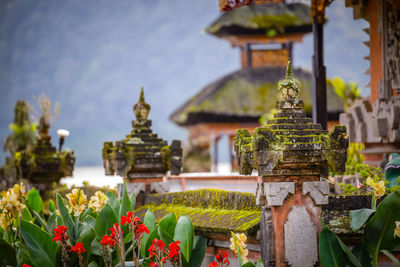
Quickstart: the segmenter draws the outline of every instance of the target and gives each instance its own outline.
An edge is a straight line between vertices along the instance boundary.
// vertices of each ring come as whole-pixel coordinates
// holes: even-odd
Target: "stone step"
[[[304,124],[311,123],[314,121],[310,118],[304,117],[302,118],[278,118],[270,120],[267,121],[267,125],[282,124],[293,124],[294,129],[297,124]]]
[[[306,117],[306,113],[305,112],[301,110],[302,111],[281,111],[275,114],[274,113],[274,118],[304,118]]]
[[[308,129],[310,130],[304,129],[306,130],[272,130],[273,134],[276,135],[284,135],[291,136],[291,135],[295,136],[299,136],[316,135],[320,135],[326,133],[328,133],[328,131],[316,129]]]
[[[267,126],[274,130],[311,130],[315,129],[320,130],[322,130],[322,126],[319,124],[308,123],[304,124],[272,124]]]

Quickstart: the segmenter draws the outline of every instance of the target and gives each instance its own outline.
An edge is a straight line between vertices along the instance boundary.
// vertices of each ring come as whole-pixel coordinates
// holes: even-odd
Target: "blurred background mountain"
[[[210,82],[240,67],[238,49],[232,49],[228,43],[204,33],[202,29],[217,18],[219,14],[216,0],[145,0],[121,0],[117,1],[101,0],[0,0],[0,141],[9,134],[8,124],[12,122],[14,105],[18,99],[25,99],[32,105],[36,104],[34,97],[44,92],[51,101],[60,103],[61,112],[59,118],[52,126],[53,145],[57,143],[56,130],[61,127],[70,130],[71,134],[67,139],[65,146],[75,150],[78,166],[102,165],[101,150],[103,141],[113,141],[121,139],[132,130],[130,121],[134,119],[132,108],[139,96],[140,86],[144,85],[146,100],[152,107],[149,118],[153,120],[153,131],[169,141],[176,139],[187,140],[186,131],[170,122],[168,117],[174,110]],[[335,1],[327,10],[328,23],[325,28],[325,54],[328,77],[339,76],[346,81],[353,80],[364,86],[369,78],[363,74],[369,63],[362,58],[368,54],[367,47],[362,44],[368,37],[361,29],[367,27],[367,22],[352,20],[352,9],[346,9],[343,1]],[[310,33],[302,44],[294,45],[294,65],[311,71],[312,37]],[[4,159],[4,151],[0,151],[0,164]],[[362,95],[369,95],[369,89],[363,89]]]

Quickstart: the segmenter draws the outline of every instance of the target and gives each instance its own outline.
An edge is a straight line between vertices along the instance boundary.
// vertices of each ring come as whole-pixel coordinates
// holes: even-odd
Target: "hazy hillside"
[[[17,99],[24,98],[33,103],[33,96],[45,92],[51,100],[61,102],[61,116],[52,128],[52,135],[58,127],[71,130],[71,135],[66,141],[66,146],[75,150],[78,165],[101,165],[101,142],[122,139],[130,130],[133,117],[132,107],[137,99],[141,84],[145,87],[146,100],[153,106],[149,117],[153,120],[153,130],[165,139],[186,139],[186,132],[170,122],[168,117],[176,107],[195,94],[200,88],[218,77],[239,68],[239,53],[225,42],[202,33],[202,29],[218,16],[217,0],[176,0],[172,1],[158,0],[121,0],[117,1],[101,0],[0,0],[0,140],[9,133],[8,126],[12,119],[14,105]],[[368,23],[352,20],[352,10],[344,7],[343,1],[337,1],[327,10],[330,21],[326,28],[326,59],[329,76],[339,75],[347,80],[357,80],[362,86],[368,79],[362,75],[368,64],[361,58],[369,52],[361,43],[368,38],[361,30]],[[311,70],[312,37],[308,35],[303,44],[295,46],[294,64]]]

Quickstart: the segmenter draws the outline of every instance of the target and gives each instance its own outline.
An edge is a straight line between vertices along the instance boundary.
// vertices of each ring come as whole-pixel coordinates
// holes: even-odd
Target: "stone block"
[[[165,193],[169,192],[170,188],[170,187],[168,182],[154,182],[150,184],[150,192],[161,193]]]
[[[307,211],[305,206],[293,206],[288,216],[288,219],[284,226],[285,257],[285,259],[290,266],[295,267],[313,267],[318,261],[318,253],[317,236],[316,227],[312,221]]]
[[[265,194],[267,201],[267,206],[282,206],[284,201],[288,195],[289,193],[294,194],[295,190],[295,186],[293,182],[275,182],[271,183],[264,183],[265,193]]]
[[[140,192],[145,192],[145,183],[141,182],[137,183],[126,183],[127,191],[127,193],[130,195],[133,191],[135,194],[137,197]],[[117,183],[117,191],[118,199],[121,199],[122,195],[123,187],[123,183],[119,183],[118,185]]]
[[[329,202],[328,195],[329,197],[329,183],[325,181],[316,181],[312,182],[304,182],[302,185],[302,194],[304,195],[309,194],[310,196],[313,200],[316,206],[317,205],[327,205]]]
[[[260,224],[260,236],[261,256],[265,267],[266,266],[275,266],[275,260],[274,237],[274,231],[271,210],[265,207],[262,207],[261,217]]]

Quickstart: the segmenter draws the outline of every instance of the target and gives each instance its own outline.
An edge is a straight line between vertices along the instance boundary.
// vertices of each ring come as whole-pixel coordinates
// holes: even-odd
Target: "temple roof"
[[[295,33],[308,33],[312,31],[312,21],[309,6],[301,3],[292,3],[290,4],[278,3],[272,4],[265,4],[245,6],[240,7],[228,12],[223,13],[219,18],[210,25],[205,28],[205,31],[216,36],[221,38],[234,35],[261,35],[270,37],[274,37],[277,35]]]
[[[184,126],[207,122],[258,122],[260,116],[274,108],[278,97],[277,84],[281,77],[285,76],[285,67],[261,67],[257,68],[244,68],[224,76],[205,87],[193,97],[191,98],[173,113],[169,118],[178,125]],[[303,86],[300,97],[304,101],[305,111],[311,115],[312,95],[311,74],[299,68],[292,70],[297,78],[302,82]],[[334,92],[333,88],[328,85],[327,89],[328,101],[328,120],[338,120],[339,113],[343,111],[343,100],[338,97]]]

